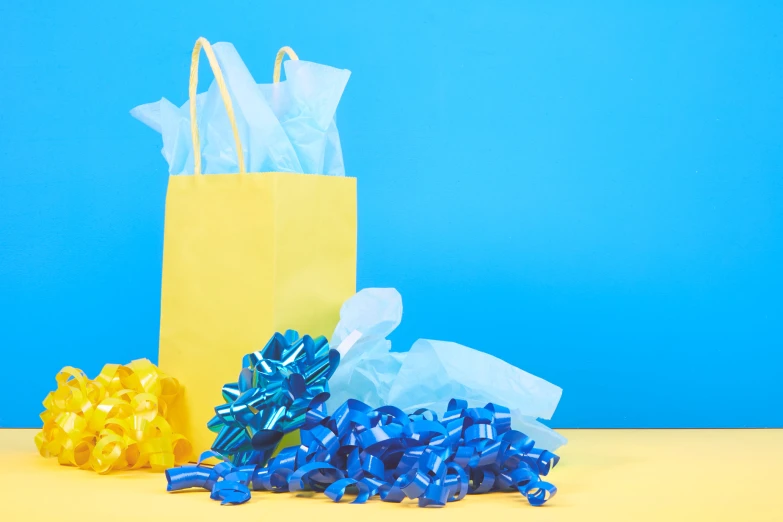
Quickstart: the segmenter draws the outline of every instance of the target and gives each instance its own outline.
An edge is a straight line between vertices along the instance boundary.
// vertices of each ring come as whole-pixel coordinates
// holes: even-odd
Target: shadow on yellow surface
[[[395,504],[372,500],[365,505],[351,505],[349,494],[337,505],[321,494],[255,492],[247,505],[223,507],[203,490],[167,493],[164,475],[147,470],[125,471],[102,476],[92,472],[58,465],[55,459],[45,459],[37,454],[33,441],[35,430],[0,430],[0,521],[32,520],[83,521],[215,520],[237,517],[242,520],[312,521],[397,520],[469,520],[581,521],[617,521],[628,522],[693,520],[698,521],[783,521],[783,503],[779,502],[783,482],[783,430],[561,430],[571,442],[558,452],[563,458],[547,479],[558,487],[558,495],[541,508],[531,507],[519,493],[504,493],[471,496],[442,508],[419,508],[413,500]]]

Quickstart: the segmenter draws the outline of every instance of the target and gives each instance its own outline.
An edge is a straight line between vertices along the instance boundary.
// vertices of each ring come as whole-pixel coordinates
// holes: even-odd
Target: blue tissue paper
[[[451,342],[420,339],[406,352],[391,352],[391,343],[386,337],[400,324],[402,317],[402,298],[395,289],[364,289],[345,302],[341,310],[341,319],[332,337],[332,343],[341,353],[341,363],[330,380],[331,397],[326,403],[328,411],[333,411],[351,397],[374,407],[392,404],[409,413],[421,408],[445,412],[451,397],[463,398],[472,406],[482,406],[488,403],[502,403],[510,409],[514,428],[535,439],[539,447],[552,451],[566,443],[566,439],[537,420],[551,418],[561,397],[563,389],[486,353]]]
[[[212,46],[220,66],[233,106],[248,172],[286,172],[345,176],[339,135],[335,121],[336,110],[350,76],[350,71],[301,60],[288,61],[284,64],[287,80],[274,84],[257,84],[232,43],[220,42]],[[196,99],[199,132],[202,146],[203,172],[209,174],[238,172],[237,153],[230,123],[217,84],[213,81],[206,92],[199,94]],[[194,153],[191,140],[189,102],[178,107],[164,98],[159,101],[138,106],[131,110],[131,115],[160,133],[163,140],[162,153],[169,165],[169,173],[173,175],[193,173]]]

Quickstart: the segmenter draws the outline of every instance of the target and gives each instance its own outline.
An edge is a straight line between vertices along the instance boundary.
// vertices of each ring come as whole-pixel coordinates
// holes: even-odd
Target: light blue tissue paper
[[[362,337],[350,353],[355,354],[360,351],[358,347],[361,343],[385,338],[398,327],[402,319],[402,298],[398,291],[392,288],[372,288],[361,290],[342,304],[340,312],[340,320],[331,338],[331,344],[336,347],[352,332],[356,330],[362,332]]]
[[[230,93],[245,156],[247,172],[303,172],[299,158],[284,129],[264,97],[258,90],[257,84],[232,44],[222,42],[212,45],[220,65],[229,93]],[[214,149],[208,141],[204,148],[204,159],[216,161],[220,169],[212,172],[237,172],[235,147],[231,126],[218,91],[216,83],[209,88],[216,93],[206,101],[213,102],[211,106],[205,107],[205,115],[198,123],[207,122],[212,135],[219,140]],[[227,158],[234,163],[224,163]]]
[[[220,42],[212,46],[221,68],[232,103],[248,172],[268,172],[272,171],[323,174],[343,176],[345,172],[335,117],[336,109],[350,75],[349,71],[303,61],[291,61],[284,63],[288,80],[275,85],[257,84],[232,44]],[[238,172],[237,153],[233,134],[217,84],[213,81],[206,92],[198,95],[196,99],[203,170],[206,174]],[[169,174],[189,174],[193,172],[193,158],[189,106],[187,102],[179,108],[164,98],[160,101],[139,106],[130,111],[132,115],[161,134],[163,139],[162,153],[169,165]]]
[[[559,387],[486,353],[451,342],[420,339],[414,343],[398,373],[388,398],[389,402],[403,409],[429,408],[438,411],[446,411],[449,400],[454,397],[466,400],[471,404],[496,403],[530,417],[550,419],[560,399],[562,391]]]
[[[341,359],[340,364],[329,382],[331,395],[326,404],[328,411],[333,411],[349,398],[357,399],[375,408],[385,404],[395,376],[402,362],[404,354],[391,352],[391,342],[385,338],[400,324],[402,316],[402,302],[400,294],[394,289],[363,289],[344,303],[340,312],[340,320],[330,340],[331,347],[339,348],[349,335],[358,331],[362,335]]]
[[[328,175],[344,176],[345,174],[339,137],[335,120],[336,110],[350,76],[350,71],[301,60],[289,60],[283,64],[286,79],[276,84],[259,84],[258,87],[264,95],[269,105],[281,124],[302,163],[302,171],[306,173],[320,173]]]
[[[565,438],[541,423],[537,419],[551,419],[562,394],[561,388],[486,353],[451,342],[427,340],[417,340],[407,353],[391,352],[391,342],[385,338],[402,322],[402,302],[400,294],[395,289],[365,289],[346,301],[341,310],[341,319],[332,337],[332,346],[341,347],[344,341],[354,339],[358,330],[362,335],[344,355],[338,368],[329,383],[331,395],[326,407],[331,411],[349,398],[358,399],[373,407],[392,404],[410,413],[422,407],[443,413],[451,398],[466,399],[471,407],[482,407],[490,402],[505,406],[511,410],[512,427],[532,437],[540,448],[555,450],[566,442]]]
[[[554,451],[567,443],[567,439],[559,433],[546,426],[534,418],[520,415],[518,411],[512,410],[511,413],[512,427],[516,430],[524,433],[529,436],[536,442],[536,446],[547,450]]]

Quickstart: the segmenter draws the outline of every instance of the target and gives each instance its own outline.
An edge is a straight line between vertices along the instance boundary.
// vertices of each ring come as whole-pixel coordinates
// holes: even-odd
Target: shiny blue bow
[[[275,333],[262,350],[246,355],[243,360],[243,367],[236,383],[228,383],[221,390],[226,403],[215,408],[215,415],[208,423],[209,429],[218,433],[211,448],[235,466],[254,464],[264,465],[273,453],[284,434],[303,427],[308,411],[321,411],[329,395],[327,382],[339,364],[339,352],[330,348],[326,338],[322,336],[315,339],[307,335],[300,338],[298,332],[289,329],[285,334]]]

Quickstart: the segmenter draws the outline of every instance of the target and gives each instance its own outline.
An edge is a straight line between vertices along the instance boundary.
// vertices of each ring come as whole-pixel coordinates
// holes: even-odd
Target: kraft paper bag
[[[162,281],[159,365],[162,371],[177,378],[184,387],[182,398],[174,406],[170,417],[175,430],[191,439],[195,455],[210,448],[216,434],[207,429],[207,422],[214,414],[214,407],[224,402],[220,390],[225,383],[236,381],[244,355],[263,347],[274,332],[292,329],[314,336],[331,334],[338,321],[341,304],[355,293],[356,247],[356,178],[279,172],[249,173],[246,168],[231,99],[217,59],[207,40],[200,38],[193,51],[189,94],[195,175],[170,175],[166,203]],[[238,158],[239,174],[202,174],[196,108],[196,95],[199,54],[204,47],[231,124]]]

